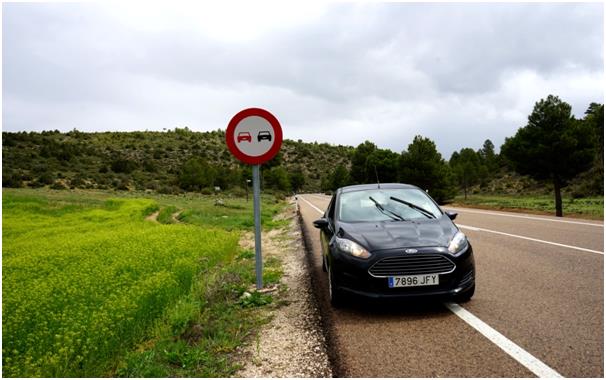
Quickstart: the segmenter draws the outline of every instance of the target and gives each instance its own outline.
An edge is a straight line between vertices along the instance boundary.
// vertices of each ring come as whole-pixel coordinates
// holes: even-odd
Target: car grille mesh
[[[430,274],[440,274],[453,272],[455,268],[455,264],[450,260],[442,255],[432,254],[423,254],[421,255],[407,255],[385,258],[377,262],[369,269],[369,273],[376,277],[381,277],[407,275]]]

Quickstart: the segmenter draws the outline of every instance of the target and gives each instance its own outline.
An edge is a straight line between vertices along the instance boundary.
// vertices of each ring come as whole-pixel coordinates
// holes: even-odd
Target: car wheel
[[[463,303],[467,302],[471,299],[475,292],[475,283],[471,288],[460,294],[455,297],[455,301],[458,303]]]
[[[339,307],[343,305],[342,295],[338,288],[337,284],[334,277],[332,268],[328,267],[328,286],[329,296],[330,302],[333,307]]]

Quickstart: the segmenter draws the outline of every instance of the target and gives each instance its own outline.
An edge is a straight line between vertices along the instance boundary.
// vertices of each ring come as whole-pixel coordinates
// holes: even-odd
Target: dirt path
[[[159,223],[158,218],[159,214],[161,210],[159,210],[149,215],[145,218],[145,220],[154,222]],[[182,223],[182,221],[178,219],[179,215],[181,214],[183,210],[179,210],[172,214],[171,215],[171,219],[174,224],[178,224]]]
[[[154,222],[158,223],[158,216],[160,211],[157,211],[149,215],[145,218],[145,220]]]
[[[263,251],[264,259],[275,255],[281,260],[284,273],[281,286],[287,290],[276,295],[276,303],[285,305],[272,311],[272,321],[261,330],[253,342],[244,350],[241,362],[244,366],[235,377],[332,377],[324,337],[321,331],[319,315],[311,289],[309,273],[296,212],[296,204],[293,200],[286,214],[280,216],[290,220],[289,228],[282,230],[273,230],[263,235]],[[254,238],[251,232],[242,239],[243,246],[254,249]]]
[[[172,214],[171,217],[174,223],[183,223],[178,218],[182,211],[183,210],[178,210],[178,211]]]

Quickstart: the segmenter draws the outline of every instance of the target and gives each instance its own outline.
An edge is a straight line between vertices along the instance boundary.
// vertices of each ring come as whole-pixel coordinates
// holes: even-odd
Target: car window
[[[347,222],[367,222],[392,220],[394,219],[379,210],[375,204],[370,198],[371,197],[387,210],[394,212],[406,219],[427,219],[427,217],[417,210],[408,206],[390,199],[391,196],[414,204],[426,210],[439,217],[442,213],[437,206],[427,194],[423,190],[407,188],[409,189],[382,189],[364,190],[342,193],[339,199],[339,220]]]

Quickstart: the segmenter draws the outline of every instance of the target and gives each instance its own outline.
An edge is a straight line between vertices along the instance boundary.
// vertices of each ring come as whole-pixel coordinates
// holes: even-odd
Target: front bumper
[[[369,269],[376,263],[382,259],[396,255],[403,255],[403,249],[392,250],[375,253],[367,260],[355,258],[349,255],[337,252],[332,253],[330,258],[336,286],[339,291],[369,298],[386,298],[390,299],[401,298],[418,298],[441,297],[446,298],[455,297],[473,287],[475,283],[475,266],[472,247],[470,243],[465,252],[456,257],[449,255],[446,250],[440,247],[434,248],[421,248],[416,255],[430,254],[434,255],[439,254],[447,258],[455,264],[454,271],[439,275],[439,285],[411,287],[389,288],[387,277],[375,277],[369,273]]]

